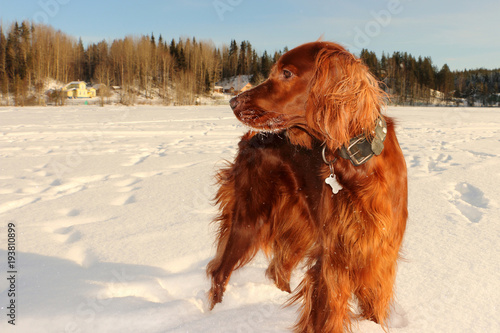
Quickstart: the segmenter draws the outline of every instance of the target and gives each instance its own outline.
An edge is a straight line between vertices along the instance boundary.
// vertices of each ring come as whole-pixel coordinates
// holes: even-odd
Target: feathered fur
[[[357,167],[338,156],[338,149],[352,138],[362,133],[370,136],[383,109],[385,94],[363,63],[337,44],[319,41],[300,46],[284,54],[274,67],[268,81],[232,99],[230,103],[237,118],[253,129],[242,137],[236,158],[217,174],[219,188],[215,199],[219,207],[216,256],[207,266],[207,273],[211,280],[209,296],[210,308],[221,301],[232,272],[249,262],[261,248],[270,257],[270,264],[265,274],[282,290],[290,292],[290,274],[303,261],[308,271],[288,303],[301,303],[301,315],[295,327],[295,332],[349,332],[354,315],[348,304],[353,296],[357,299],[361,316],[379,323],[385,327],[391,302],[398,258],[407,219],[407,188],[406,165],[394,131],[394,122],[387,116],[387,135],[382,154]],[[336,161],[334,165],[335,174],[343,189],[335,195],[324,181],[331,171],[320,156],[324,144],[327,148],[327,159]]]

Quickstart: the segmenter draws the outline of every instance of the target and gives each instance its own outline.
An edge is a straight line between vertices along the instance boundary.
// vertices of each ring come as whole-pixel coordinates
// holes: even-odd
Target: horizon
[[[194,0],[179,2],[166,2],[148,1],[123,5],[117,1],[100,2],[89,0],[85,4],[74,3],[70,0],[29,0],[21,5],[1,0],[0,5],[2,26],[7,29],[12,23],[26,20],[36,23],[43,23],[76,39],[81,39],[85,46],[105,40],[111,41],[129,36],[161,36],[166,41],[188,38],[213,42],[216,47],[229,44],[231,40],[250,42],[260,56],[266,50],[270,55],[287,47],[291,49],[306,42],[314,41],[323,36],[324,40],[339,43],[358,56],[363,48],[373,52],[380,58],[382,54],[391,55],[395,52],[406,52],[415,57],[430,57],[434,66],[440,69],[445,63],[453,71],[484,69],[494,70],[500,68],[500,41],[489,38],[490,32],[500,30],[500,21],[494,17],[500,10],[500,3],[490,0],[483,0],[472,4],[464,0],[456,1],[447,0],[436,4],[430,1],[392,0],[376,3],[363,0],[347,3],[325,3],[318,0],[311,0],[307,5],[296,0],[286,2],[282,0],[272,2],[235,0]]]

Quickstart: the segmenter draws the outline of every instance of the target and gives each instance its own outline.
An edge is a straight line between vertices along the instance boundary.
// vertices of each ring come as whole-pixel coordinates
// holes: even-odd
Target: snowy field
[[[281,308],[288,296],[265,278],[266,259],[261,255],[231,278],[224,301],[211,312],[206,311],[205,294],[210,288],[203,269],[213,255],[214,227],[209,224],[216,211],[210,201],[214,193],[213,176],[221,161],[234,157],[239,137],[245,130],[234,117],[229,107],[112,107],[69,106],[30,108],[0,108],[0,332],[284,332],[295,323],[297,307]],[[500,108],[401,108],[393,107],[387,112],[398,119],[398,135],[409,169],[409,221],[404,243],[404,260],[399,265],[396,288],[397,299],[391,318],[391,333],[462,332],[500,332]],[[10,284],[7,263],[8,223],[14,223],[16,232],[15,297],[9,297]],[[383,333],[379,326],[369,321],[360,321],[354,332]],[[15,326],[8,324],[9,302],[15,300]],[[295,286],[301,278],[299,270],[292,281]]]

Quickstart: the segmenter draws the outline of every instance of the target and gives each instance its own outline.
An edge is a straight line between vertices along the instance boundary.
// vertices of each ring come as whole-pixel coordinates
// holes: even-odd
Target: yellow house
[[[96,97],[96,89],[92,87],[87,89],[88,91],[88,96],[89,98]]]
[[[96,97],[96,89],[92,88],[87,88],[87,86],[85,82],[81,81],[73,81],[64,86],[62,89],[66,94],[68,98],[89,98]]]

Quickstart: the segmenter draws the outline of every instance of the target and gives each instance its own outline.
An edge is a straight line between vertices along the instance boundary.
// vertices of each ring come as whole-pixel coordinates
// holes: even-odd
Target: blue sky
[[[500,0],[350,0],[337,1],[317,0],[300,1],[296,0],[185,0],[142,1],[92,0],[81,1],[71,0],[0,0],[0,17],[4,26],[16,21],[29,20],[50,25],[76,38],[81,37],[84,43],[122,38],[128,35],[160,34],[169,42],[172,38],[189,37],[213,41],[216,45],[229,44],[232,38],[237,41],[248,40],[258,52],[281,50],[286,46],[292,48],[303,43],[316,40],[320,37],[346,45],[352,52],[357,53],[363,48],[376,52],[379,58],[383,51],[390,54],[396,51],[408,52],[415,56],[430,56],[438,69],[446,62],[452,70],[470,69],[482,67],[491,69],[500,67]]]

